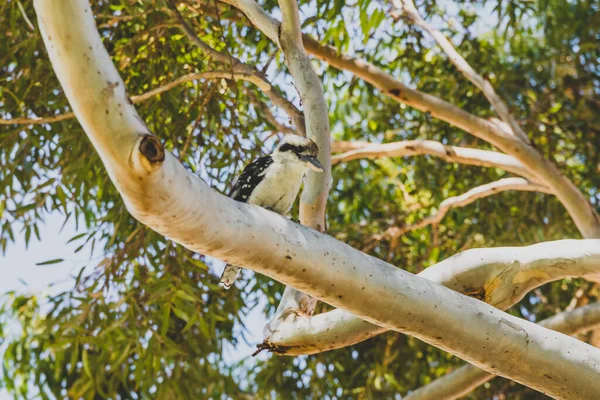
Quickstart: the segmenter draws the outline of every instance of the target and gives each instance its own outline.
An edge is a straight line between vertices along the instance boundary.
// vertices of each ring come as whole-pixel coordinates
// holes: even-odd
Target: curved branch
[[[547,185],[556,195],[567,210],[584,237],[593,238],[600,237],[600,218],[594,208],[573,183],[563,175],[553,163],[547,160],[534,148],[528,144],[507,133],[500,125],[475,116],[449,103],[431,95],[412,89],[374,65],[358,58],[338,54],[334,47],[324,46],[308,36],[304,36],[304,42],[308,51],[333,67],[351,72],[381,90],[383,94],[423,112],[429,113],[434,117],[438,118],[492,144],[504,152],[515,157],[519,161],[532,173],[536,175],[539,181]]]
[[[466,395],[475,389],[480,385],[494,378],[495,376],[473,366],[467,364],[444,376],[410,393],[403,397],[404,400],[453,400]],[[594,303],[570,311],[566,311],[539,322],[539,325],[569,335],[573,335],[591,330],[600,327],[600,303]]]
[[[334,142],[332,151],[344,151],[344,153],[333,156],[332,163],[348,162],[356,159],[367,158],[398,157],[420,155],[429,155],[441,158],[445,161],[462,164],[498,168],[526,177],[531,180],[536,180],[536,176],[530,172],[521,162],[511,156],[497,152],[447,145],[431,140],[409,140],[382,144],[375,144],[364,142]]]
[[[128,210],[136,219],[187,248],[238,265],[243,265],[388,329],[409,333],[481,367],[557,397],[593,398],[597,393],[596,380],[600,371],[600,350],[571,338],[509,315],[490,306],[408,273],[358,251],[330,237],[259,207],[237,202],[213,191],[197,176],[185,169],[173,155],[165,151],[159,140],[151,134],[128,100],[124,85],[101,42],[88,1],[83,0],[34,0],[42,36],[57,76],[81,125],[99,154],[112,181],[121,195]]]
[[[449,40],[438,30],[435,29],[423,19],[414,4],[412,0],[393,0],[392,3],[413,21],[415,25],[420,27],[429,33],[448,56],[449,59],[462,74],[479,89],[481,90],[500,117],[500,119],[508,125],[513,134],[528,144],[530,141],[526,134],[515,119],[511,114],[507,106],[498,95],[489,81],[480,76],[456,50]]]
[[[570,277],[597,278],[600,274],[600,240],[564,240],[523,247],[504,247],[484,249],[471,249],[455,255],[422,271],[417,275],[469,296],[474,297],[502,310],[507,309],[522,299],[528,292],[546,283]],[[275,352],[288,355],[312,354],[344,347],[360,342],[386,331],[386,329],[369,323],[345,311],[335,310],[309,317],[290,317],[265,339],[265,343],[273,348]]]
[[[397,227],[388,228],[383,234],[376,236],[375,240],[378,241],[384,238],[397,238],[411,231],[440,223],[449,211],[454,208],[464,207],[469,205],[480,199],[494,195],[506,191],[528,191],[546,193],[552,194],[545,186],[530,182],[523,178],[511,177],[513,178],[505,178],[473,188],[461,195],[448,198],[441,202],[437,212],[433,215],[425,218],[413,224]]]
[[[155,89],[149,91],[141,95],[132,97],[132,101],[137,102],[143,102],[157,95],[172,89],[184,83],[201,79],[210,79],[208,80],[219,79],[242,80],[255,84],[261,89],[261,85],[265,85],[262,81],[252,74],[244,72],[220,71],[204,71],[206,72],[195,73],[191,73],[180,77],[169,83]]]
[[[372,145],[373,143],[365,141],[333,141],[331,145],[331,149],[332,153],[341,153],[359,149]]]

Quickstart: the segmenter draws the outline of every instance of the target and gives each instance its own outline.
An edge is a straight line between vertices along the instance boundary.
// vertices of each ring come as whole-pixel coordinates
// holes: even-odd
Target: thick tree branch
[[[449,40],[438,30],[435,29],[423,19],[414,4],[412,0],[392,0],[393,5],[401,10],[416,25],[420,27],[429,33],[448,56],[450,60],[463,75],[478,88],[481,90],[498,114],[501,120],[509,126],[513,134],[528,144],[530,141],[526,134],[515,119],[511,114],[507,106],[498,95],[489,81],[480,76],[456,50]]]
[[[513,135],[500,124],[475,116],[450,103],[428,94],[410,88],[377,66],[356,57],[340,54],[333,47],[323,45],[306,35],[302,35],[304,44],[307,51],[335,68],[351,72],[377,88],[386,96],[440,119],[494,145],[505,153],[513,156],[538,177],[539,181],[550,188],[567,210],[584,237],[591,238],[600,238],[600,217],[595,209],[574,184],[564,176],[554,164],[542,156],[534,147]],[[277,33],[280,23],[262,10],[254,0],[224,0],[224,2],[238,8],[249,20],[254,25],[273,41],[277,43]]]
[[[358,251],[328,236],[258,207],[234,201],[211,190],[206,183],[183,167],[172,154],[165,152],[160,142],[149,131],[128,100],[124,85],[102,44],[88,2],[84,0],[34,0],[41,33],[54,69],[76,115],[97,151],[130,213],[141,222],[189,249],[255,270],[383,327],[408,333],[450,352],[480,367],[537,389],[557,398],[593,398],[597,393],[596,381],[600,373],[600,350],[569,337],[506,314],[488,305],[408,273]]]
[[[565,177],[561,173],[555,165],[546,159],[536,150],[528,144],[505,132],[500,125],[494,123],[472,115],[453,105],[430,95],[409,88],[393,77],[379,68],[365,61],[352,57],[338,54],[336,50],[331,47],[322,45],[305,35],[304,40],[307,50],[333,67],[351,72],[380,89],[383,93],[396,100],[428,113],[494,145],[504,152],[513,156],[538,177],[541,182],[545,184],[554,191],[561,202],[566,208],[584,237],[600,237],[600,218],[590,203],[573,183]]]
[[[398,227],[390,227],[382,234],[376,236],[375,241],[383,240],[384,238],[391,239],[397,238],[411,231],[431,225],[439,224],[451,209],[456,208],[464,207],[469,205],[480,199],[494,195],[506,191],[529,191],[547,193],[551,193],[545,186],[533,183],[523,178],[512,177],[514,178],[504,178],[494,182],[478,186],[458,196],[450,197],[441,202],[436,213],[415,223]]]
[[[502,310],[507,309],[522,299],[528,292],[546,283],[570,277],[597,278],[600,274],[600,240],[564,240],[523,247],[504,247],[484,249],[471,249],[453,256],[422,271],[418,276],[422,277],[469,296],[476,298]],[[264,342],[278,353],[289,355],[312,354],[348,346],[365,340],[387,330],[383,328],[367,322],[343,310],[334,310],[307,318],[303,317],[290,318],[278,326],[277,332],[271,332]]]
[[[462,164],[497,168],[523,176],[534,181],[538,178],[533,174],[520,162],[513,157],[499,152],[483,150],[447,145],[431,140],[409,140],[382,144],[377,144],[365,142],[334,142],[332,146],[332,152],[344,151],[342,154],[337,154],[332,157],[332,164],[351,161],[356,159],[369,158],[397,157],[421,155],[429,155],[441,158],[445,161]]]
[[[453,400],[464,396],[475,389],[480,385],[494,378],[495,376],[473,366],[467,364],[444,376],[435,380],[427,385],[412,392],[403,397],[404,400]],[[569,335],[573,335],[591,330],[600,327],[600,303],[594,303],[569,311],[563,312],[540,322],[541,326]]]

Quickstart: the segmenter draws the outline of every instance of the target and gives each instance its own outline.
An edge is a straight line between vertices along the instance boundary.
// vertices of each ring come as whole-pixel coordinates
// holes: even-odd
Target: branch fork
[[[456,355],[489,372],[504,376],[558,398],[595,398],[600,367],[600,350],[572,338],[520,319],[426,279],[426,275],[416,276],[363,253],[331,237],[255,206],[237,202],[213,191],[197,176],[186,170],[172,154],[165,152],[162,160],[160,147],[153,139],[142,136],[150,133],[128,101],[124,86],[100,38],[87,0],[34,0],[41,33],[54,69],[74,112],[97,151],[130,213],[150,228],[193,251],[247,267],[330,304],[349,319],[409,334]],[[317,117],[327,110],[309,102],[320,101],[316,91],[303,98],[306,111],[307,133],[327,142],[320,150],[329,154],[329,137],[315,132],[328,132],[328,121]],[[329,183],[328,179],[309,175],[308,186],[319,190],[302,195],[308,212],[323,210]],[[577,249],[584,265],[591,260],[597,266],[598,239],[570,243],[565,251],[575,258]],[[513,294],[515,281],[523,287],[540,284],[546,278],[527,270],[520,270],[512,277],[509,294]],[[535,257],[523,259],[533,264],[541,259],[539,255],[557,254],[559,246],[551,242],[548,248],[538,249]],[[458,281],[450,280],[449,287],[463,285],[472,279],[480,282],[476,268]],[[141,169],[135,160],[143,156],[154,170]],[[488,249],[492,254],[485,260],[493,263],[495,257],[507,256],[505,248],[499,255]],[[464,266],[470,258],[462,257],[456,267]],[[450,267],[440,272],[440,279],[452,271]],[[484,275],[498,271],[491,264]],[[319,214],[312,214],[310,220],[318,221]],[[105,88],[118,84],[105,94]],[[322,185],[311,185],[311,178]],[[473,327],[467,333],[463,326]],[[276,333],[283,333],[280,325]],[[491,342],[498,345],[486,347]]]

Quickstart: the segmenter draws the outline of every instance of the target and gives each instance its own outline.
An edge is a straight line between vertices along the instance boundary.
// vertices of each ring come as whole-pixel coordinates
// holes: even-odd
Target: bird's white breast
[[[278,213],[284,215],[288,213],[292,206],[298,194],[306,169],[304,165],[296,163],[274,163],[261,182],[256,188],[248,199],[248,203],[258,205],[265,208],[269,208]]]

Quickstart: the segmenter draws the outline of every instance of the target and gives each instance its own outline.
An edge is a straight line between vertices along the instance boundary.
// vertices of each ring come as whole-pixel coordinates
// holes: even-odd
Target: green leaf
[[[191,295],[182,290],[178,290],[175,292],[175,296],[193,303],[197,303],[197,299]]]
[[[113,364],[113,369],[115,370],[119,369],[118,368],[125,360],[129,355],[130,354],[131,344],[128,344],[123,351],[119,357]]]
[[[69,368],[69,374],[71,374],[75,370],[77,363],[79,355],[79,341],[75,341],[71,347],[71,355],[69,363],[70,363]]]
[[[83,237],[87,235],[87,233],[82,233],[73,237],[66,242],[66,244],[68,244]]]
[[[38,241],[41,241],[40,233],[38,227],[38,225],[36,224],[34,224],[33,227],[35,235]]]
[[[175,315],[187,323],[190,319],[189,315],[183,310],[181,308],[173,307],[172,310],[173,311]]]
[[[199,324],[200,329],[205,337],[207,338],[211,338],[212,336],[210,331],[206,322],[203,318],[199,318],[198,322]]]
[[[54,259],[42,262],[36,263],[37,266],[42,266],[54,264],[60,263],[64,261],[64,259],[62,258],[57,258],[59,259]]]
[[[25,233],[25,246],[27,250],[28,246],[31,234],[31,228],[29,227],[27,227]]]
[[[87,349],[84,349],[82,353],[82,362],[84,371],[87,376],[91,379],[93,379],[92,371],[89,360],[88,351]]]

